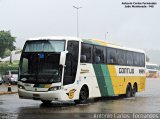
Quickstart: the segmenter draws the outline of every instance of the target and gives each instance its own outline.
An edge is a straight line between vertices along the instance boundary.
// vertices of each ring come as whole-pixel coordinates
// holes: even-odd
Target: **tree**
[[[5,51],[7,50],[11,50],[9,51],[15,50],[16,47],[14,46],[14,42],[16,42],[15,38],[17,37],[13,37],[10,32],[11,31],[0,31],[0,57],[4,57]]]
[[[4,52],[3,58],[4,57],[10,56],[11,52],[12,51],[7,48]]]

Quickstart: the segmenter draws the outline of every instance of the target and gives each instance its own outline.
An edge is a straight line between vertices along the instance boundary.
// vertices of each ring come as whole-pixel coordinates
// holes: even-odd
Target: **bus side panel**
[[[101,95],[102,96],[114,96],[114,93],[112,83],[110,77],[110,76],[107,65],[93,64],[93,65],[95,72],[98,84],[100,89]]]
[[[106,65],[101,65],[102,70],[104,78],[105,78],[105,82],[107,87],[108,95],[109,96],[114,96],[114,92],[113,87],[111,80],[110,74],[108,68],[108,66]]]
[[[136,91],[141,92],[139,91],[144,91],[145,89],[145,83],[146,81],[145,78],[146,80],[145,75],[145,71],[144,74],[139,74],[139,69],[143,69],[144,68],[140,68],[134,67],[134,73],[132,74],[133,73],[129,74],[125,73],[123,74],[119,74],[118,70],[120,67],[124,67],[122,66],[108,65],[108,67],[111,79],[112,82],[115,95],[124,94],[126,93],[126,88],[129,82],[130,84],[131,82],[132,89],[135,82],[136,84],[137,82],[138,90]],[[133,67],[132,68],[133,70]]]
[[[94,97],[100,97],[101,95],[99,87],[96,76],[94,68],[92,64],[86,63],[82,65],[80,65],[80,70],[79,79],[77,79],[78,84],[77,84],[79,88],[80,87],[79,91],[83,85],[86,84],[88,86],[89,90],[89,98]]]
[[[138,92],[144,91],[146,86],[146,78],[147,77],[143,76],[141,78],[140,76],[140,81],[138,89]]]
[[[96,75],[93,65],[88,63],[83,63],[81,64],[80,64],[78,69],[77,71],[77,75],[74,83],[72,84],[66,85],[64,86],[63,95],[63,100],[75,100],[79,99],[80,91],[83,85],[87,85],[87,86],[89,90],[89,98],[97,97],[101,97],[100,89],[98,83],[96,76]]]
[[[109,96],[113,96],[123,94],[127,93],[126,92],[126,88],[129,82],[132,86],[132,89],[134,84],[136,81],[138,88],[138,92],[143,91],[145,88],[145,77],[142,75],[137,74],[137,73],[139,70],[138,68],[134,67],[137,72],[136,73],[131,75],[129,74],[119,74],[118,69],[123,66],[108,65],[102,64],[95,64],[83,63],[85,64],[80,64],[79,69],[77,73],[76,79],[74,83],[69,85],[67,85],[66,84],[65,89],[67,89],[67,92],[65,92],[65,96],[62,97],[66,99],[64,100],[74,100],[79,98],[80,91],[82,86],[85,85],[87,85],[89,89],[89,98],[98,97]],[[73,98],[69,98],[70,96],[70,95],[72,96],[73,89],[75,90]],[[71,94],[70,93],[71,91]]]
[[[119,84],[120,86],[120,81],[117,76],[116,70],[114,65],[108,65],[109,72],[111,79],[112,84],[113,86],[114,94],[117,95],[120,93],[120,89]]]

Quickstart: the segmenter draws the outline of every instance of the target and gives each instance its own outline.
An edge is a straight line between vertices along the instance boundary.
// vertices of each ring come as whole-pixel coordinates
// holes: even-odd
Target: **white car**
[[[5,82],[6,83],[17,84],[18,78],[18,70],[8,70],[3,77],[3,79]]]

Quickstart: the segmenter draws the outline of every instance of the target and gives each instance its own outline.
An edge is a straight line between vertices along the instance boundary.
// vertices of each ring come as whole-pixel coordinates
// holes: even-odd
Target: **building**
[[[10,56],[7,57],[2,59],[0,57],[0,62],[4,62],[11,61],[9,62],[18,61],[20,60],[21,52],[21,50],[14,50],[16,51],[12,51],[10,55]]]

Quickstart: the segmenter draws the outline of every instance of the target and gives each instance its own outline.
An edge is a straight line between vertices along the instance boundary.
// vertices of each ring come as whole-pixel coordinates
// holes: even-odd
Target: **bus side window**
[[[95,60],[96,64],[100,63],[101,59],[100,56],[96,56]]]
[[[134,65],[133,62],[133,52],[127,51],[127,65],[129,66],[133,66]]]
[[[79,62],[84,63],[92,63],[92,52],[93,46],[88,44],[82,43],[81,50],[81,61]],[[84,59],[85,59],[85,60],[84,61]]]
[[[119,49],[117,49],[117,56],[116,54],[117,58],[116,57],[118,65],[126,65],[126,61],[127,63],[126,58],[126,51]]]
[[[94,54],[95,52],[94,59],[94,63],[99,64],[101,63],[102,64],[106,63],[105,62],[105,52],[104,47],[96,46],[94,48]]]
[[[28,59],[27,58],[23,58],[23,60],[22,69],[21,69],[23,73],[28,73]]]
[[[107,64],[116,64],[117,63],[116,60],[116,49],[111,48],[107,48]]]
[[[133,59],[134,63],[134,66],[139,66],[140,64],[140,62],[139,53],[135,53],[133,54],[134,58],[133,56],[134,61]]]
[[[143,67],[145,66],[145,55],[141,53],[140,56],[140,66]]]

